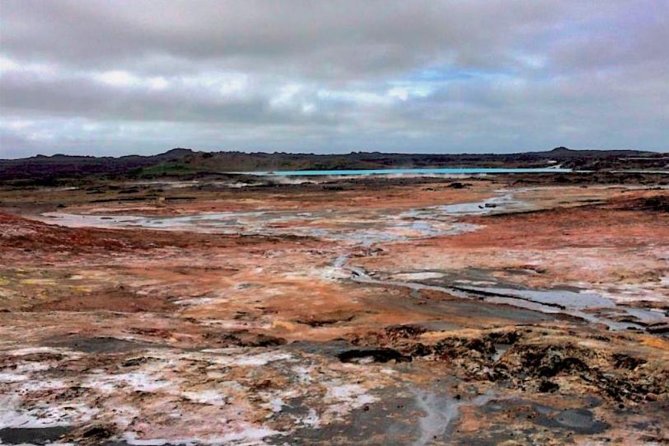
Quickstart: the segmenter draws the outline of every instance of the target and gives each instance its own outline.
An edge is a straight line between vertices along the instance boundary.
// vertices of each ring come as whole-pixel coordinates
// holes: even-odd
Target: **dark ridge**
[[[236,151],[202,152],[184,148],[176,148],[161,154],[149,156],[133,155],[118,157],[72,156],[59,154],[51,156],[39,155],[25,159],[0,160],[0,181],[28,181],[32,185],[57,185],[59,181],[94,176],[117,179],[187,178],[231,172],[290,170],[414,168],[465,167],[545,167],[559,165],[567,168],[587,170],[625,170],[636,169],[659,170],[669,168],[669,156],[661,153],[633,150],[572,150],[562,146],[549,151],[506,154],[417,154],[366,152],[354,152],[338,155],[322,155],[307,153],[248,153]]]

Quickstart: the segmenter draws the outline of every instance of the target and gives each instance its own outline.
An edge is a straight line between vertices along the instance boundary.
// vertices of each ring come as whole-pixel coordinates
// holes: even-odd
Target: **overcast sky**
[[[415,152],[501,152],[548,149],[561,144],[574,148],[612,148],[669,149],[669,0],[582,0],[306,1],[192,1],[0,0],[0,158],[59,153],[110,155],[155,153],[179,146],[205,150],[238,150],[333,152],[364,150]]]

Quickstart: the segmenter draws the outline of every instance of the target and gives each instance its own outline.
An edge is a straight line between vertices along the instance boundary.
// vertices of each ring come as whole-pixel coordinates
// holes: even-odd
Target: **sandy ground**
[[[159,184],[106,184],[74,189],[0,189],[0,444],[166,445],[189,444],[663,444],[669,442],[669,190],[655,185],[562,185],[489,178],[346,181],[269,187],[232,187],[202,182]]]

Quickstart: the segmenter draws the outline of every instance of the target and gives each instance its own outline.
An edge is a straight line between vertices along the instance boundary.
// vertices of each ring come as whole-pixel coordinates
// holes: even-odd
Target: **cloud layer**
[[[270,1],[172,1],[136,0],[132,2],[85,1],[3,0],[0,6],[0,158],[59,152],[93,154],[153,153],[177,146],[211,149],[276,150],[322,152],[369,150],[429,152],[516,151],[566,145],[571,147],[669,149],[669,2],[662,0],[609,0],[605,2],[519,0],[314,2],[305,0]]]

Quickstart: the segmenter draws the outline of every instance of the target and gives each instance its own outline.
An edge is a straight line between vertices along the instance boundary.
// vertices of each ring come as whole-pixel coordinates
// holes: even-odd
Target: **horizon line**
[[[18,160],[36,158],[73,157],[102,158],[112,158],[116,159],[128,157],[149,157],[163,155],[175,151],[189,151],[193,153],[208,153],[215,154],[228,153],[277,155],[281,154],[292,155],[325,156],[345,156],[357,154],[370,154],[432,156],[495,155],[501,156],[534,153],[546,153],[561,149],[576,152],[622,152],[626,151],[654,153],[658,154],[669,153],[669,150],[663,150],[628,148],[572,148],[564,146],[557,146],[551,149],[545,149],[508,152],[397,152],[374,150],[352,150],[348,152],[295,152],[280,150],[269,151],[258,149],[202,149],[186,147],[175,147],[150,154],[129,153],[124,155],[75,154],[64,152],[60,152],[49,155],[38,153],[28,156],[20,157],[0,158],[0,160]]]

